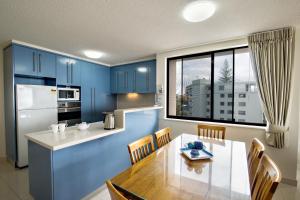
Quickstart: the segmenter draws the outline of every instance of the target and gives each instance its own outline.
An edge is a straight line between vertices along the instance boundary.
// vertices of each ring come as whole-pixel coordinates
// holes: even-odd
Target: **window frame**
[[[167,81],[166,86],[167,84],[166,91],[166,118],[173,119],[179,119],[195,121],[202,121],[211,122],[222,123],[231,124],[246,125],[255,126],[266,127],[267,124],[265,123],[242,122],[238,122],[238,121],[234,119],[234,110],[235,112],[234,106],[235,104],[234,99],[235,95],[234,91],[235,85],[235,50],[239,49],[250,48],[247,46],[239,46],[241,47],[227,48],[219,50],[203,52],[179,56],[172,57],[168,57],[167,60],[167,64],[166,75]],[[169,75],[170,61],[172,60],[179,59],[183,60],[184,58],[199,57],[201,56],[210,56],[211,60],[211,72],[210,97],[206,97],[206,98],[210,98],[210,118],[196,117],[185,116],[169,115],[169,86],[170,88],[169,81]],[[233,55],[233,72],[232,70],[233,77],[232,92],[233,90],[232,103],[232,121],[225,120],[221,120],[213,119],[214,111],[214,95],[212,95],[214,91],[214,58],[216,53],[225,52],[227,51],[232,51]]]

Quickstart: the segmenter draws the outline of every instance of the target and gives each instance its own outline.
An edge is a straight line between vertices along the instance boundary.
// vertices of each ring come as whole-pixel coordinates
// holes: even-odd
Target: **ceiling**
[[[41,0],[0,0],[0,45],[14,39],[82,57],[82,51],[87,49],[103,51],[106,55],[96,61],[113,65],[118,63],[147,58],[153,56],[157,53],[177,48],[240,37],[256,31],[266,30],[291,25],[300,25],[300,0],[214,0],[217,4],[216,14],[204,22],[196,23],[189,23],[183,20],[181,14],[183,7],[191,0]]]

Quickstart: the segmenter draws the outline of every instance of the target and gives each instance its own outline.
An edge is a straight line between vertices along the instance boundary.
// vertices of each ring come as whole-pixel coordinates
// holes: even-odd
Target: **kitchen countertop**
[[[29,133],[25,135],[27,139],[53,151],[61,149],[82,143],[90,141],[121,132],[125,130],[125,114],[127,113],[159,109],[163,107],[155,106],[151,107],[132,108],[126,109],[119,109],[114,111],[115,117],[115,124],[116,128],[111,130],[104,130],[104,126],[103,122],[99,122],[91,123],[89,128],[87,130],[83,131],[78,130],[77,127],[67,127],[64,133],[58,133],[54,134],[51,130],[47,130],[39,132]]]

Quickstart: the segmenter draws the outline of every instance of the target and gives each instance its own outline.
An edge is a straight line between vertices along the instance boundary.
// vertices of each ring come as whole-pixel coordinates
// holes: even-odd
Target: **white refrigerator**
[[[57,122],[58,113],[57,108],[57,88],[53,86],[27,85],[16,85],[16,111],[17,143],[17,161],[16,163],[18,167],[24,167],[28,165],[28,144],[27,140],[24,135],[29,133],[47,130],[50,125]]]

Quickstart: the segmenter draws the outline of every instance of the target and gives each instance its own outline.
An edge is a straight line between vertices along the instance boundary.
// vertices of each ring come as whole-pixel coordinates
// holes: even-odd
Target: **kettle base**
[[[104,128],[104,130],[111,130],[116,128]]]

